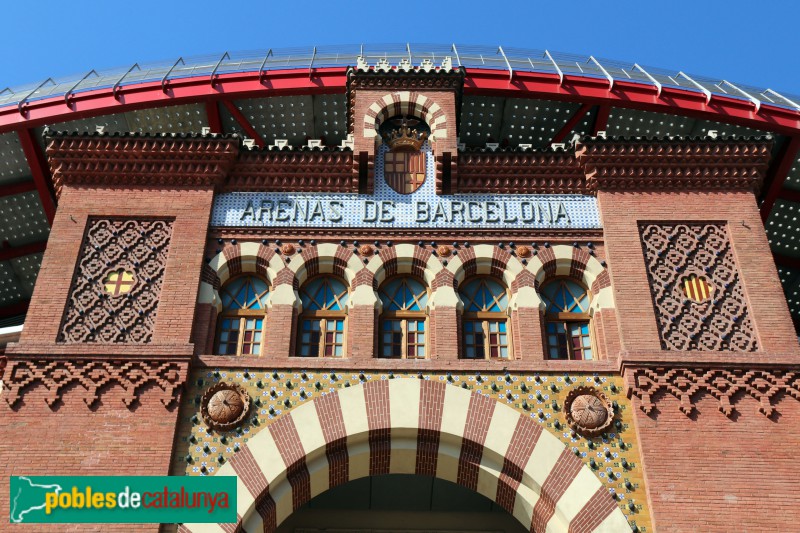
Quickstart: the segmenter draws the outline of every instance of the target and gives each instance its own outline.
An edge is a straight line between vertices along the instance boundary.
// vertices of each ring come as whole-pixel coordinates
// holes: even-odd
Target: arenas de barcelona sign
[[[237,192],[224,193],[216,196],[212,216],[212,225],[220,227],[286,227],[469,228],[554,228],[591,229],[600,227],[596,198],[588,195],[562,194],[523,195],[517,194],[475,194],[437,195],[435,189],[435,170],[432,157],[425,157],[419,169],[419,175],[401,176],[414,180],[413,186],[404,190],[394,173],[390,172],[389,161],[384,162],[385,149],[377,158],[375,169],[375,193],[371,195],[348,193],[299,193]]]
[[[351,194],[267,193],[229,193],[218,196],[215,203],[212,224],[218,226],[307,227],[401,227],[560,228],[598,228],[599,224],[595,197],[579,195],[459,195],[428,198],[414,198],[414,194],[401,199]]]

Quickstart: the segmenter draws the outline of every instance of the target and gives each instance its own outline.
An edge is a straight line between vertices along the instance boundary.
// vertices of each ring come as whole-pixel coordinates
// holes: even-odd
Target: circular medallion
[[[449,246],[445,245],[441,245],[437,248],[437,252],[439,256],[444,257],[448,257],[451,253],[451,249]]]
[[[218,383],[206,391],[202,398],[201,405],[201,413],[209,429],[221,430],[223,431],[232,429],[239,425],[247,415],[250,407],[250,398],[247,392],[237,385],[226,383]]]
[[[516,249],[516,253],[518,257],[525,258],[529,257],[531,254],[531,250],[526,246],[518,246]]]
[[[565,401],[565,412],[568,424],[574,428],[577,432],[585,436],[595,436],[604,432],[611,424],[613,420],[613,409],[611,403],[604,393],[591,387],[578,387],[570,391]]]
[[[121,268],[115,270],[109,271],[104,277],[102,281],[102,285],[105,292],[111,296],[121,296],[130,293],[133,289],[136,283],[136,279],[133,273]]]
[[[372,247],[370,245],[364,244],[359,249],[359,253],[363,256],[367,256],[372,255],[373,251]]]
[[[712,297],[714,290],[714,286],[709,283],[705,276],[699,276],[695,274],[692,274],[681,279],[681,288],[684,297],[693,302],[703,302],[708,300]]]
[[[295,248],[293,244],[287,243],[282,246],[281,250],[284,255],[291,255],[295,253]]]

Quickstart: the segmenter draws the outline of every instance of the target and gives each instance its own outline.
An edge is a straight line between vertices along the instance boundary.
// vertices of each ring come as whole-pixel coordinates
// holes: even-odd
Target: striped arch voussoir
[[[555,277],[562,276],[570,277],[580,282],[590,289],[593,295],[591,311],[593,312],[598,309],[615,307],[611,289],[610,277],[607,271],[596,258],[584,250],[573,246],[561,245],[556,245],[548,248],[543,247],[538,250],[538,254],[530,260],[527,269],[535,276],[535,286],[538,292],[540,286]]]
[[[329,243],[324,243],[317,246],[308,247],[303,249],[292,258],[287,266],[295,273],[298,284],[302,285],[306,280],[320,274],[332,274],[345,280],[348,284],[352,284],[358,271],[363,267],[353,253],[353,252],[344,247]]]
[[[210,303],[219,307],[221,304],[218,292],[219,288],[232,278],[240,274],[249,273],[254,273],[264,277],[272,284],[278,271],[282,269],[283,265],[279,256],[275,251],[259,243],[246,242],[227,246],[203,267],[201,278],[201,288],[198,299],[198,303]]]
[[[187,524],[181,527],[184,532],[258,531],[271,532],[296,509],[328,489],[365,476],[397,473],[436,476],[480,493],[502,506],[529,530],[571,533],[630,531],[627,520],[596,475],[556,438],[530,417],[486,396],[444,383],[408,378],[370,382],[329,393],[294,409],[248,440],[248,444],[215,475],[237,475],[238,524]]]
[[[432,286],[437,274],[444,268],[441,263],[430,251],[418,246],[409,244],[399,244],[391,247],[387,247],[382,250],[369,261],[366,268],[373,273],[376,286],[380,286],[387,278],[399,274],[410,274],[424,281],[428,286]]]
[[[387,94],[373,103],[368,109],[364,117],[364,136],[368,139],[376,136],[381,123],[387,119],[397,115],[411,115],[422,119],[430,126],[432,139],[439,139],[447,137],[447,119],[441,107],[426,96],[415,92],[404,91]]]
[[[516,278],[525,269],[520,261],[505,250],[495,246],[482,244],[461,249],[456,257],[450,261],[447,268],[453,273],[455,280],[459,283],[470,277],[477,275],[488,275],[496,278],[510,288],[512,287]]]

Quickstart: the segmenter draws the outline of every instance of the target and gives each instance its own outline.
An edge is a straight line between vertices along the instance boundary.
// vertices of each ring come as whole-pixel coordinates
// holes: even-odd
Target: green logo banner
[[[11,476],[10,481],[10,523],[232,523],[236,521],[236,476]]]

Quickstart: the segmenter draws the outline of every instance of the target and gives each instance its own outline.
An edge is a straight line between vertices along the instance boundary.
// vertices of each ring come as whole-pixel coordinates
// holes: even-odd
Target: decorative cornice
[[[361,89],[376,89],[381,90],[410,89],[462,89],[467,70],[462,67],[450,70],[438,69],[427,71],[419,69],[412,69],[407,71],[396,69],[391,69],[387,71],[371,69],[367,71],[351,68],[347,71],[348,85],[348,90]]]
[[[323,192],[358,192],[358,181],[353,172],[353,151],[325,150],[323,151],[279,151],[243,152],[234,166],[229,177],[225,182],[222,190],[231,191]]]
[[[659,189],[746,190],[757,191],[766,173],[771,155],[772,139],[768,137],[762,140],[752,139],[717,140],[713,139],[635,139],[602,140],[590,139],[576,144],[575,156],[583,167],[590,187],[605,190]]]
[[[728,416],[732,416],[735,411],[734,405],[747,395],[759,402],[758,411],[767,416],[774,414],[776,400],[784,394],[800,401],[800,371],[789,369],[727,369],[719,367],[697,368],[673,367],[627,367],[624,372],[627,387],[628,397],[637,396],[641,401],[641,409],[646,413],[651,413],[660,399],[669,394],[680,401],[680,410],[689,417],[695,410],[695,400],[699,394],[707,394],[719,400],[719,411]]]
[[[169,136],[115,135],[100,134],[94,135],[75,135],[58,134],[46,136],[47,152],[57,196],[64,184],[135,185],[211,186],[217,184],[226,176],[238,155],[241,141],[236,136]]]
[[[584,172],[573,154],[548,152],[540,153],[497,152],[460,152],[458,156],[458,172],[457,189],[453,192],[468,193],[568,194],[591,194]]]
[[[189,361],[151,360],[128,361],[116,360],[95,360],[79,359],[69,360],[40,358],[42,359],[21,359],[9,361],[4,381],[7,390],[3,394],[9,405],[14,407],[28,391],[36,386],[41,385],[47,389],[45,400],[50,407],[54,406],[75,384],[84,389],[80,393],[88,407],[94,406],[103,394],[114,389],[108,385],[117,385],[123,389],[122,402],[130,408],[144,392],[156,388],[161,390],[161,401],[167,408],[178,401],[182,385],[186,380],[189,365]]]

